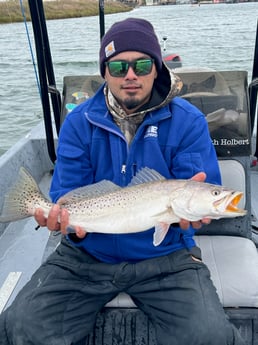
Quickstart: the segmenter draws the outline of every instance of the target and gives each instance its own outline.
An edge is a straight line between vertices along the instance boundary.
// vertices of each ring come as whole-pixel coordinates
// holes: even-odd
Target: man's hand
[[[198,221],[190,222],[184,219],[181,219],[179,223],[181,229],[186,230],[188,229],[191,224],[194,229],[199,229],[201,228],[203,224],[208,224],[212,221],[211,220],[210,218],[203,218],[202,220]],[[200,182],[204,182],[206,178],[206,174],[204,172],[200,172],[193,176],[191,179],[192,180]]]
[[[67,230],[66,230],[69,224],[69,214],[67,210],[68,209],[61,209],[59,205],[55,204],[51,209],[49,213],[48,218],[45,218],[43,210],[39,208],[35,210],[35,214],[34,216],[39,225],[43,227],[45,226],[51,231],[61,231],[62,234],[65,235],[67,234]],[[78,238],[83,239],[86,235],[86,233],[81,227],[77,226],[73,228]]]

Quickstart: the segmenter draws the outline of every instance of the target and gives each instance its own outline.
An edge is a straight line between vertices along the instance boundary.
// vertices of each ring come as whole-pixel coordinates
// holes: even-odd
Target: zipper
[[[126,166],[124,163],[121,168],[121,174],[125,174],[124,175],[126,174]]]
[[[127,184],[126,169],[127,168],[126,164],[123,164],[121,168],[121,181],[123,186],[126,186]]]

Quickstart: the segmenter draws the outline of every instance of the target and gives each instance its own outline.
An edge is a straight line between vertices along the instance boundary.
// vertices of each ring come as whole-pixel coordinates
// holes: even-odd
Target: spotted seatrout
[[[246,211],[237,207],[243,193],[221,186],[190,180],[167,180],[154,170],[145,167],[134,177],[128,187],[122,188],[109,181],[105,180],[98,183],[76,189],[61,197],[57,203],[69,211],[70,226],[80,226],[88,232],[120,234],[140,232],[155,227],[153,242],[155,246],[160,244],[166,235],[170,224],[176,223],[183,218],[193,222],[206,217],[214,219],[244,216]],[[46,217],[53,205],[42,194],[33,178],[25,169],[21,167],[17,181],[10,191],[6,196],[0,222],[8,222],[28,217],[33,216],[36,208],[42,208]]]

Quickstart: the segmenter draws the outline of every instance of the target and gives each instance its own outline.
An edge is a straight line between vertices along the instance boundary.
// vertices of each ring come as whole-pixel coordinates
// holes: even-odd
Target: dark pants
[[[147,260],[134,264],[123,263],[114,265],[101,263],[79,249],[72,246],[64,239],[59,247],[39,269],[18,295],[12,305],[0,317],[0,345],[70,345],[77,342],[91,332],[94,326],[96,315],[105,304],[122,291],[127,292],[152,321],[156,330],[157,344],[162,345],[240,345],[244,343],[235,327],[228,321],[211,281],[209,271],[203,263],[193,260],[192,255],[199,256],[199,249],[194,247],[192,252],[182,250],[163,257]]]

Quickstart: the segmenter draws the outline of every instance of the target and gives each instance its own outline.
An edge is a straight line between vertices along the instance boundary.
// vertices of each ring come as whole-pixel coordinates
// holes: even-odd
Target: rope
[[[20,0],[20,5],[23,18],[26,32],[27,37],[30,51],[32,61],[34,69],[35,76],[38,89],[39,94],[41,98],[41,90],[39,80],[38,73],[37,69],[34,55],[32,47],[32,45],[29,33],[27,22],[24,5],[23,4],[23,0]]]

